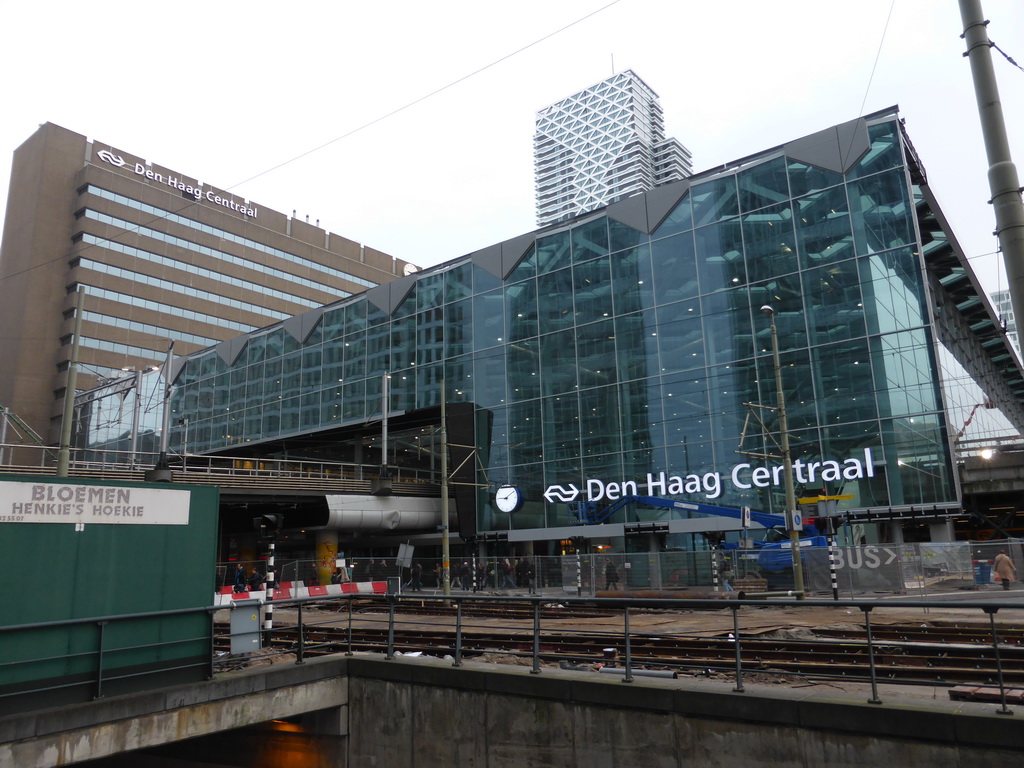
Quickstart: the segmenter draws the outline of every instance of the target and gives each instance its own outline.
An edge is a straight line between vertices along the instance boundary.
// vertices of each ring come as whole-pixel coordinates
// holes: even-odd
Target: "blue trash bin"
[[[991,567],[989,563],[985,562],[978,562],[975,566],[975,585],[982,586],[989,584],[991,581]]]

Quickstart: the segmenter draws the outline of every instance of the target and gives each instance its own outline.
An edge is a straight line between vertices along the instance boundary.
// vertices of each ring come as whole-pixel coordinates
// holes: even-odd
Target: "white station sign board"
[[[79,525],[98,524],[142,525],[187,525],[189,521],[190,491],[180,490],[91,485],[14,482],[0,482],[0,523],[67,523]]]

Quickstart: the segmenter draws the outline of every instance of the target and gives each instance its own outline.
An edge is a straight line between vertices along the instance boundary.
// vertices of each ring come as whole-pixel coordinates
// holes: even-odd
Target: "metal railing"
[[[933,612],[954,609],[988,619],[974,624],[989,633],[990,642],[976,645],[979,659],[991,652],[996,675],[990,684],[998,688],[1001,714],[1008,714],[1003,654],[1019,656],[1018,636],[1001,640],[1010,625],[996,625],[996,613],[1024,611],[1024,602],[995,601],[977,602],[850,600],[803,600],[584,598],[544,595],[511,597],[484,595],[432,596],[418,593],[414,596],[364,594],[273,601],[279,623],[283,611],[294,611],[296,619],[285,628],[251,628],[240,632],[260,635],[263,656],[294,654],[295,664],[302,664],[312,651],[354,654],[353,620],[358,606],[360,627],[377,627],[380,640],[375,650],[394,660],[401,643],[398,633],[405,625],[423,630],[423,606],[435,606],[443,615],[432,624],[450,632],[450,643],[435,643],[430,653],[451,658],[454,668],[462,665],[474,628],[493,635],[505,629],[520,637],[519,650],[505,651],[529,662],[532,674],[542,674],[542,660],[563,659],[571,670],[580,657],[545,646],[545,638],[555,631],[593,638],[596,647],[611,646],[623,649],[619,673],[626,684],[658,667],[696,673],[693,663],[634,657],[633,642],[652,637],[631,627],[630,618],[644,612],[730,611],[729,642],[735,661],[718,663],[719,669],[730,669],[734,691],[744,692],[744,677],[749,671],[769,672],[754,651],[745,656],[745,649],[761,632],[744,634],[740,620],[749,612],[760,614],[766,608],[785,608],[787,612],[836,607],[863,615],[864,641],[842,641],[846,645],[859,643],[857,655],[868,658],[868,673],[859,677],[844,671],[841,680],[862,680],[870,685],[870,703],[880,704],[879,684],[913,683],[898,677],[900,666],[883,668],[877,657],[883,647],[888,655],[901,641],[874,638],[872,617],[887,610]],[[92,698],[102,697],[111,683],[136,677],[135,689],[146,689],[146,675],[157,674],[151,688],[168,684],[159,674],[190,669],[202,677],[212,678],[223,665],[242,666],[252,654],[229,654],[217,644],[232,638],[232,631],[218,632],[214,614],[232,609],[208,607],[0,627],[0,642],[20,644],[19,657],[0,662],[0,711],[28,711],[19,699],[43,692],[63,696],[64,688],[77,688],[77,697],[64,698],[64,703],[79,700],[84,685]],[[189,616],[208,616],[209,634],[133,643],[125,642],[134,623]],[[589,630],[574,621],[569,630],[544,626],[543,612],[551,612],[561,620],[574,617],[558,612],[585,609],[603,612],[602,630]],[[65,633],[74,628],[92,628],[90,643],[78,638],[73,652],[46,652],[54,643],[35,643],[48,632]],[[155,673],[144,664],[128,665],[117,658],[131,660],[134,655],[164,652],[170,655]],[[710,644],[708,634],[674,633],[659,621],[657,636],[677,643],[687,639]],[[498,626],[493,612],[475,628],[465,612],[486,607],[497,609],[509,626]],[[184,644],[201,644],[207,651],[201,664],[179,648]],[[347,622],[344,640],[324,640],[324,627],[339,628],[339,622]],[[934,646],[936,659],[955,646],[939,638]],[[291,632],[283,646],[269,640],[280,631]],[[74,674],[50,675],[55,663]],[[119,628],[120,642],[107,642],[113,628]],[[252,613],[254,601],[246,601],[237,609]],[[1015,658],[1014,675],[1024,675],[1019,658]],[[519,624],[511,625],[513,609],[519,610]],[[952,685],[956,683],[933,680],[927,685]],[[825,679],[824,674],[810,673],[807,679]],[[919,649],[923,640],[904,644]],[[529,651],[523,651],[525,635],[529,637]],[[26,654],[25,648],[34,648],[37,656]],[[177,647],[183,661],[173,659]],[[785,675],[803,674],[790,668]],[[347,611],[347,618],[340,618],[337,611]]]

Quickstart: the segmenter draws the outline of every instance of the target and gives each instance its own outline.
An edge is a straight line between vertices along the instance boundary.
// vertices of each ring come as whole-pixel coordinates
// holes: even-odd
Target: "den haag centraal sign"
[[[197,202],[204,199],[211,203],[222,206],[231,210],[254,218],[258,218],[258,209],[239,202],[232,197],[223,197],[214,190],[204,187],[200,184],[192,185],[172,173],[162,174],[153,170],[142,163],[138,162],[131,164],[110,150],[104,149],[97,152],[97,156],[105,162],[119,168],[127,167],[137,175],[156,182],[176,189],[195,198]]]
[[[78,525],[101,524],[140,525],[187,525],[189,521],[190,491],[111,486],[40,483],[0,482],[0,523],[70,523]]]

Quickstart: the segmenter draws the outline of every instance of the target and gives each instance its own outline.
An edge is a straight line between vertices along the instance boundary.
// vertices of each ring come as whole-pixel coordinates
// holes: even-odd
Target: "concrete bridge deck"
[[[306,733],[332,735],[337,748],[321,754],[314,766],[385,765],[394,768],[447,764],[466,766],[558,765],[567,768],[644,765],[671,768],[724,765],[829,767],[899,764],[903,768],[959,768],[966,765],[1020,766],[1024,739],[1020,716],[997,714],[997,704],[951,701],[945,691],[918,688],[885,692],[883,704],[869,704],[864,687],[811,684],[794,687],[748,682],[743,693],[732,691],[732,680],[637,678],[631,684],[611,675],[550,669],[535,675],[526,667],[470,662],[456,669],[448,659],[370,655],[320,657],[303,664],[279,664],[218,675],[216,680],[0,719],[0,768],[49,768],[220,734],[274,720],[299,719]]]

